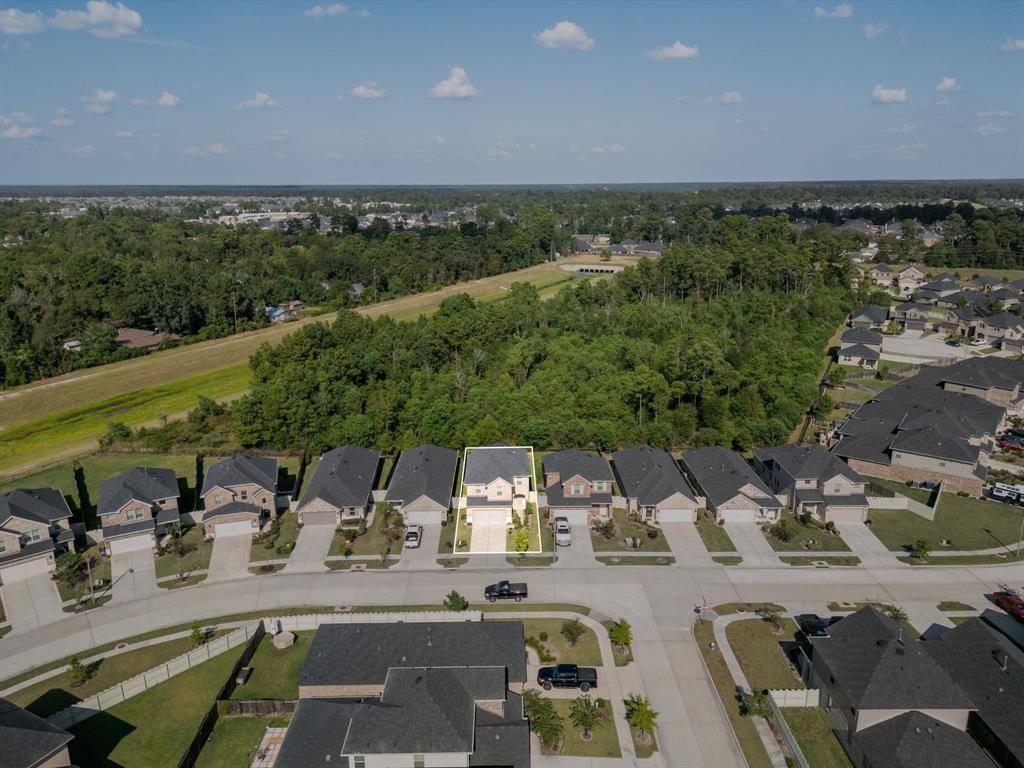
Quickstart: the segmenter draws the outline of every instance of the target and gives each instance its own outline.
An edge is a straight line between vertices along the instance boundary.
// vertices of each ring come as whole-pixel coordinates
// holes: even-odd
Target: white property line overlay
[[[464,448],[458,487],[458,500],[455,511],[456,524],[452,547],[452,556],[462,556],[496,554],[520,554],[516,552],[510,552],[506,549],[499,552],[468,552],[460,553],[456,552],[459,538],[459,525],[461,516],[463,499],[465,499],[468,508],[468,496],[463,495],[465,489],[464,476],[469,457],[470,451],[494,449],[520,449],[528,451],[532,489],[527,495],[528,504],[531,492],[534,497],[535,516],[537,521],[538,550],[529,550],[524,554],[543,554],[542,528],[534,451],[533,446],[476,446]]]

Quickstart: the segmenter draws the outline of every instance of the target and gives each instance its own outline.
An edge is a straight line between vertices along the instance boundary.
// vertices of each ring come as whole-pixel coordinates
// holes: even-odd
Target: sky
[[[8,7],[0,0],[0,184],[520,184],[1023,177],[1024,173],[1024,3],[1020,2],[473,2],[314,2],[160,0],[22,2]]]

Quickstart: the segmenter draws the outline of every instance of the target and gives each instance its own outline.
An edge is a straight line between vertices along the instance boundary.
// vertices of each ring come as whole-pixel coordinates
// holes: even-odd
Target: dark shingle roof
[[[694,494],[678,466],[667,451],[646,446],[616,451],[612,456],[623,494],[630,498],[636,498],[641,506],[650,506],[659,504],[676,493],[696,502]]]
[[[573,476],[578,475],[590,481],[612,481],[611,469],[604,457],[592,452],[571,449],[552,453],[544,456],[542,462],[544,473],[558,473],[563,483]]]
[[[27,711],[5,699],[0,699],[0,768],[28,768],[37,765],[66,745],[73,738],[70,733]]]
[[[255,484],[276,494],[278,470],[278,460],[273,458],[237,454],[214,464],[207,470],[200,496],[204,496],[215,487],[229,488],[240,485]]]
[[[887,314],[886,308],[873,304],[868,304],[854,311],[851,315],[851,320],[857,320],[863,318],[869,319],[872,323],[881,323],[885,321]]]
[[[697,484],[699,491],[707,498],[709,505],[715,508],[737,496],[745,485],[750,485],[755,489],[753,493],[746,496],[762,507],[779,508],[783,506],[768,487],[738,453],[718,446],[713,446],[687,451],[683,456],[682,462],[687,471]]]
[[[919,712],[912,711],[884,721],[858,732],[855,738],[872,768],[936,768],[940,766],[955,766],[959,768],[994,768],[994,764],[978,744],[966,733]]]
[[[263,512],[261,508],[250,503],[238,501],[233,501],[211,510],[204,511],[203,516],[203,521],[236,514],[250,514],[258,516],[262,516]]]
[[[812,479],[822,482],[832,479],[837,475],[841,475],[856,483],[864,482],[862,477],[845,463],[819,445],[804,447],[793,443],[754,450],[754,456],[763,463],[774,462],[794,479]]]
[[[315,499],[320,499],[338,508],[349,507],[362,507],[369,503],[380,460],[380,453],[375,450],[352,446],[343,446],[327,452],[321,456],[319,463],[302,497],[300,508]]]
[[[880,354],[878,350],[869,347],[862,344],[853,344],[851,345],[842,347],[839,354],[845,356],[855,357],[865,359],[880,359]]]
[[[400,502],[407,504],[425,495],[441,506],[446,508],[450,506],[459,455],[457,451],[430,445],[424,445],[401,453],[388,486],[385,499],[390,502]]]
[[[13,517],[45,525],[50,525],[58,520],[70,518],[71,512],[63,495],[59,490],[52,488],[23,489],[19,488],[0,494],[0,527]]]
[[[516,476],[530,476],[531,472],[528,452],[522,448],[503,446],[490,446],[468,450],[465,459],[464,483],[487,484],[500,477],[511,483]]]
[[[864,344],[878,346],[882,345],[883,337],[880,333],[864,329],[853,328],[844,332],[841,337],[841,342],[843,345],[850,344]]]
[[[103,480],[100,485],[96,512],[101,516],[116,513],[132,500],[136,500],[152,506],[156,501],[180,497],[176,476],[174,470],[146,467],[135,467]]]

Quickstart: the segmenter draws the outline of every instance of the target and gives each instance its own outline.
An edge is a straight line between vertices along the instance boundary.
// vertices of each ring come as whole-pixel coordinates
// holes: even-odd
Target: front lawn
[[[840,535],[829,533],[824,526],[814,521],[805,523],[787,511],[782,514],[779,523],[769,526],[762,526],[761,530],[768,542],[775,551],[793,551],[797,550],[814,551],[851,551]],[[788,537],[785,541],[773,532],[777,530],[774,525],[781,526],[784,530],[788,531]]]
[[[714,518],[713,514],[705,510],[700,510],[694,524],[708,552],[735,552],[736,548],[724,526],[718,525]]]
[[[187,576],[194,571],[207,569],[209,565],[213,544],[212,540],[206,540],[202,525],[194,525],[184,530],[181,540],[184,551],[180,557],[168,548],[165,553],[156,557],[155,569],[157,578],[182,574]]]
[[[287,725],[288,720],[281,717],[265,716],[267,717],[221,717],[199,755],[194,768],[249,768],[256,756],[259,746],[268,727],[279,727]]]
[[[533,503],[528,503],[524,512],[520,517],[522,529],[526,529],[528,536],[528,552],[542,552],[541,535],[542,521],[539,521],[536,507]],[[513,553],[518,553],[516,542],[518,529],[514,527],[506,533],[506,552]]]
[[[79,553],[90,563],[92,580],[104,582],[102,586],[97,585],[94,592],[98,595],[110,586],[111,576],[111,565],[110,558],[100,554],[100,544],[94,544]],[[87,569],[83,572],[81,581],[71,586],[60,580],[54,580],[62,601],[75,600],[89,593],[89,573]]]
[[[396,558],[401,554],[402,542],[405,526],[400,514],[391,514],[389,503],[376,503],[373,518],[363,533],[358,533],[358,524],[350,525],[346,523],[336,531],[328,555],[379,556],[384,549],[388,549]]]
[[[594,699],[595,703],[603,707],[604,716],[600,723],[592,729],[590,741],[584,741],[578,728],[571,723],[570,716],[572,699],[552,699],[556,710],[564,721],[563,742],[557,754],[568,756],[603,758],[622,758],[610,702],[605,699]]]
[[[649,526],[630,516],[622,509],[613,509],[613,529],[609,529],[610,537],[598,532],[593,521],[591,524],[590,533],[594,550],[600,552],[626,552],[631,551],[622,544],[625,538],[640,539],[640,551],[663,552],[670,552],[670,547],[663,533],[653,526]],[[656,532],[656,538],[649,538],[648,531]]]
[[[149,768],[177,768],[179,760],[194,738],[197,729],[224,684],[238,657],[240,651],[224,653],[143,693],[89,719],[70,729],[74,737],[70,745],[71,761],[82,768],[110,768],[114,766],[145,766]]]
[[[769,621],[755,618],[733,622],[727,626],[726,633],[729,644],[753,690],[774,689],[802,689],[806,686],[790,667],[784,656],[780,643],[786,641],[794,641],[798,627],[791,619],[781,619],[781,634],[775,634]]]
[[[533,638],[555,657],[555,661],[542,662],[542,664],[565,663],[573,663],[583,666],[604,666],[597,637],[589,627],[584,626],[584,633],[573,647],[561,633],[561,629],[566,620],[546,618],[544,619],[522,619],[524,626],[524,637]],[[544,632],[547,636],[546,640],[541,639]]]
[[[803,755],[811,766],[827,766],[831,768],[852,768],[852,765],[839,742],[830,728],[822,710],[818,707],[788,707],[781,710],[785,720],[797,742]]]
[[[629,555],[621,555],[599,556],[594,559],[604,565],[615,566],[660,566],[673,565],[675,562],[675,558],[670,556],[659,556]]]
[[[937,604],[938,610],[945,612],[971,612],[975,610],[972,606],[959,601],[942,601]]]
[[[939,500],[934,521],[929,521],[911,512],[902,510],[869,510],[870,529],[892,551],[904,550],[923,538],[934,552],[943,549],[967,550],[986,549],[1001,546],[1015,547],[1019,535],[1024,508],[1014,506],[990,500],[962,497],[944,492]],[[939,542],[945,538],[952,545],[944,548]]]
[[[261,535],[267,538],[263,541],[253,541],[250,552],[250,561],[261,561],[287,558],[293,548],[298,535],[299,527],[296,513],[286,512],[279,515],[275,522],[267,532]]]
[[[255,699],[269,699],[292,700],[298,698],[297,678],[308,653],[315,631],[296,632],[296,642],[288,648],[280,650],[273,646],[271,635],[267,634],[260,643],[249,664],[253,671],[246,684],[237,687],[230,698],[238,700]]]

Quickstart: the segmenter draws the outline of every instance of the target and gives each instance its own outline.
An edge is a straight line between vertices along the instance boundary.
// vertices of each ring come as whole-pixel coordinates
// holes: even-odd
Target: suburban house
[[[452,498],[459,458],[459,451],[430,445],[424,445],[401,452],[386,491],[385,499],[394,510],[402,514],[407,524],[412,525],[440,524],[445,521],[452,504]]]
[[[501,523],[512,526],[514,513],[522,513],[530,500],[532,471],[531,462],[531,452],[524,448],[495,445],[483,447],[467,448],[464,458],[463,483],[463,493],[466,498],[466,522]]]
[[[895,306],[890,309],[890,319],[898,324],[905,330],[914,330],[921,331],[925,330],[929,319],[929,306],[917,302],[909,301]]]
[[[969,768],[992,768],[994,764],[1019,767],[1024,756],[1024,730],[1020,726],[1020,714],[1024,709],[1024,655],[1001,634],[976,617],[944,633],[937,639],[923,641],[909,637],[898,623],[868,606],[830,625],[822,636],[801,636],[798,665],[808,687],[820,690],[820,704],[834,733],[855,766],[926,766],[953,765]]]
[[[570,523],[585,524],[592,518],[603,520],[611,518],[612,512],[613,475],[608,463],[602,456],[595,453],[573,449],[548,454],[543,457],[542,463],[548,507],[552,516],[562,516],[568,518]]]
[[[99,490],[97,510],[107,551],[111,555],[129,551],[155,548],[158,539],[168,526],[179,522],[179,487],[174,470],[146,467],[134,467],[102,481]]]
[[[983,305],[987,299],[987,295],[982,292],[974,290],[964,289],[944,296],[938,297],[935,302],[938,307],[947,309],[957,307],[962,307],[970,305]]]
[[[684,471],[698,493],[705,497],[708,510],[713,512],[717,522],[741,522],[772,523],[778,520],[784,505],[744,459],[736,452],[717,446],[689,450],[683,455],[682,464]]]
[[[854,327],[842,333],[840,348],[837,354],[837,360],[840,364],[873,369],[877,368],[881,355],[881,350],[883,338],[881,334],[874,331],[859,327]]]
[[[895,269],[887,264],[877,264],[870,269],[869,276],[873,285],[888,288],[892,287],[894,279],[897,273]]]
[[[3,752],[0,764],[7,768],[67,768],[72,765],[68,745],[73,739],[72,734],[6,699],[0,697],[0,743]]]
[[[264,310],[266,318],[272,323],[277,323],[286,321],[296,319],[302,311],[304,307],[303,301],[293,300],[292,301],[284,302],[277,305],[267,305]]]
[[[208,537],[259,533],[265,518],[276,516],[276,495],[278,475],[278,460],[273,458],[237,454],[214,464],[207,470],[200,495],[203,501],[202,523]]]
[[[941,481],[946,492],[962,491],[980,497],[985,480],[994,435],[999,431],[1007,416],[1024,410],[1022,391],[1024,363],[1003,358],[975,357],[944,367],[925,367],[915,376],[879,393],[855,411],[837,430],[839,441],[832,451],[860,474],[902,481]]]
[[[920,286],[916,292],[917,300],[922,303],[929,304],[934,304],[941,299],[947,296],[957,293],[961,291],[961,287],[954,277],[950,275],[945,274],[934,277],[931,281]]]
[[[898,288],[898,293],[902,296],[910,296],[924,283],[925,277],[924,273],[913,266],[907,266],[896,275],[895,281],[894,285]]]
[[[62,493],[54,488],[16,489],[0,494],[0,584],[17,581],[38,575],[51,573],[55,567],[55,553],[74,548],[74,536],[69,523],[72,514]]]
[[[856,310],[851,314],[849,322],[850,326],[854,328],[869,329],[878,329],[886,322],[887,311],[885,308],[872,304],[868,304]]]
[[[1011,287],[1002,287],[990,291],[987,297],[989,301],[997,302],[1005,309],[1010,309],[1020,304],[1022,299],[1020,291]]]
[[[865,480],[848,465],[819,445],[802,447],[793,443],[754,450],[753,468],[776,494],[785,494],[789,506],[795,514],[809,513],[822,522],[862,522],[867,519],[868,501],[865,495]]]
[[[965,282],[964,287],[984,292],[988,292],[995,289],[1006,286],[1008,284],[999,278],[992,275],[981,275]]]
[[[616,451],[612,457],[621,492],[625,496],[628,512],[637,514],[644,520],[651,523],[693,522],[698,510],[704,506],[702,500],[697,498],[671,455],[665,450],[642,446]]]
[[[119,348],[149,350],[160,348],[165,342],[180,340],[181,337],[175,334],[163,333],[156,331],[126,327],[118,327],[115,339],[115,343]]]
[[[527,677],[523,623],[517,621],[433,622],[322,624],[317,631],[298,677],[298,701],[275,763],[276,768],[307,768],[314,765],[334,765],[352,768],[413,768],[465,766],[484,768],[530,768],[530,728],[523,715],[522,694]]]
[[[1008,340],[1011,348],[1020,348],[1020,343],[1024,338],[1024,317],[1006,311],[1000,313],[980,318],[975,328],[975,335],[990,341],[1001,340],[1005,348]]]
[[[377,477],[380,464],[380,451],[354,446],[343,446],[329,451],[322,455],[297,507],[298,520],[300,524],[339,524],[344,520],[361,520],[371,511],[373,503],[373,490]]]

